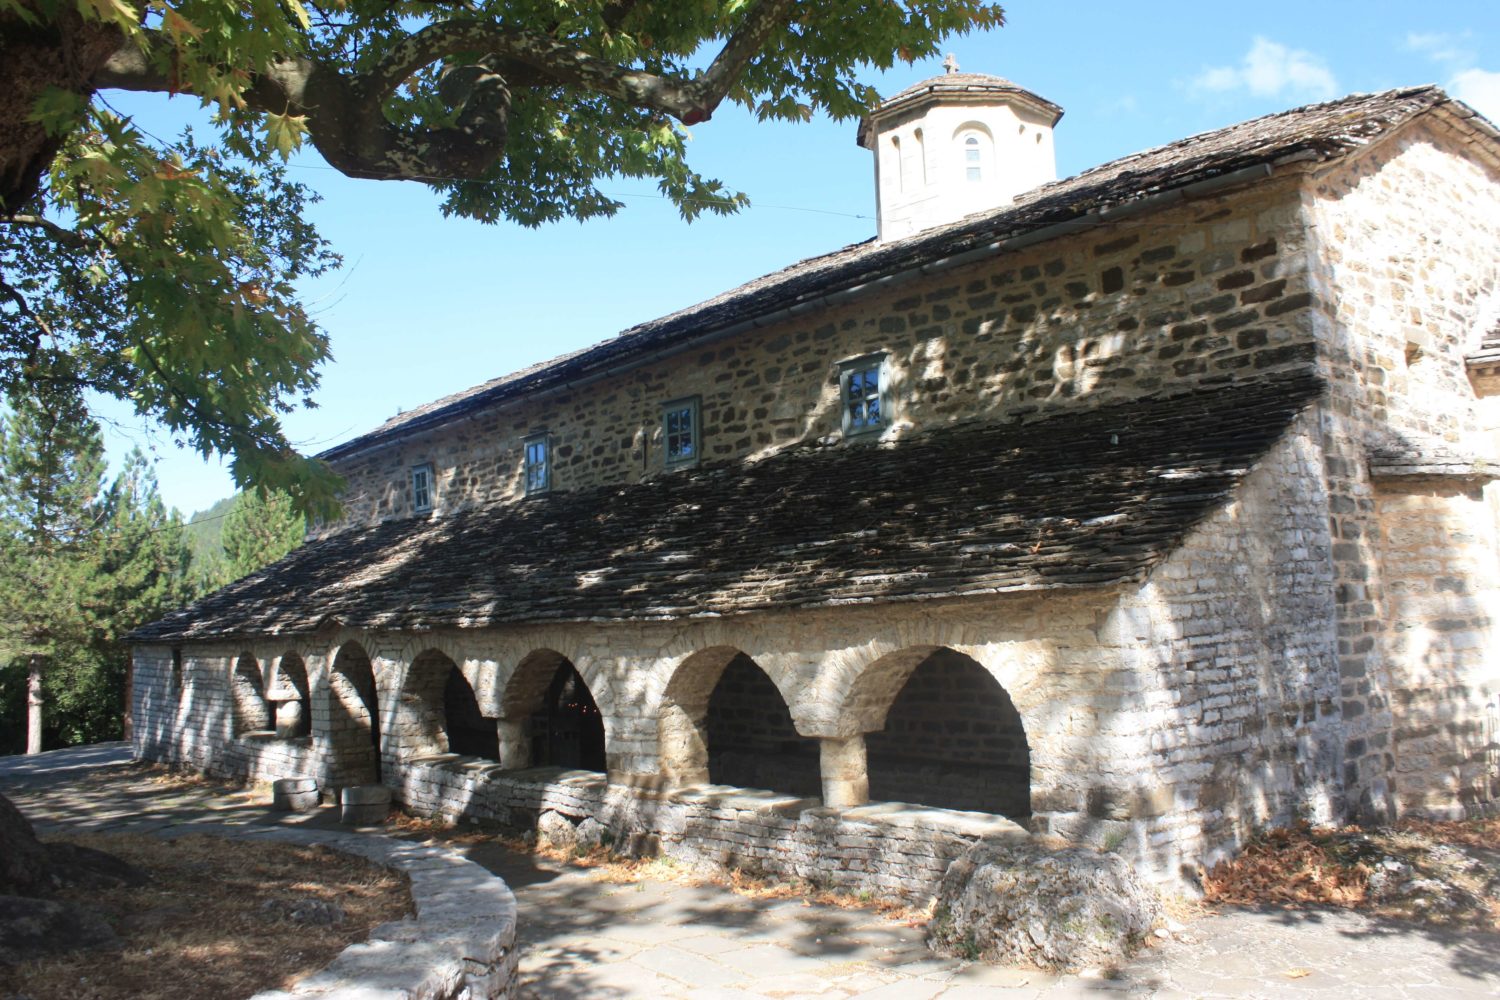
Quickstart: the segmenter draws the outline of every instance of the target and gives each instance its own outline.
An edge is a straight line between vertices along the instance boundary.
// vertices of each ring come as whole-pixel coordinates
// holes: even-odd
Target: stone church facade
[[[1049,834],[1119,850],[1158,879],[1186,878],[1269,823],[1485,812],[1500,798],[1495,625],[1500,584],[1493,451],[1500,389],[1500,135],[1435,87],[1363,95],[1268,116],[1048,182],[1056,106],[998,77],[950,73],[895,95],[860,130],[877,163],[881,237],[791,267],[597,345],[408,412],[323,456],[346,478],[345,514],[286,559],[134,634],[136,754],[255,779],[307,774],[327,789],[380,780],[416,812],[529,827],[545,812],[599,820],[621,843],[868,890],[923,895],[974,838]]]

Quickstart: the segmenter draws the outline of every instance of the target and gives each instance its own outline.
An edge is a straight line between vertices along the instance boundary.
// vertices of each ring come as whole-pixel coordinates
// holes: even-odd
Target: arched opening
[[[273,674],[273,681],[268,696],[274,706],[276,731],[278,736],[284,738],[302,738],[310,734],[311,716],[309,705],[309,683],[304,661],[294,652],[286,652],[281,658]]]
[[[259,665],[251,654],[245,653],[238,656],[231,679],[232,713],[232,731],[235,736],[250,732],[268,731],[274,727],[271,705],[266,696]]]
[[[866,735],[870,798],[877,800],[908,802],[944,808],[1000,814],[1016,820],[1030,815],[1030,753],[1021,717],[1007,692],[984,667],[968,656],[942,646],[896,654],[871,667],[857,685],[850,706],[863,702],[875,725]],[[883,721],[878,717],[884,701]]]
[[[820,792],[819,745],[797,732],[782,694],[764,671],[750,656],[729,647],[717,647],[699,652],[682,663],[668,685],[659,724],[663,773],[680,784],[708,783],[767,789],[798,796],[817,796]]]
[[[987,128],[978,123],[970,122],[956,129],[954,137],[958,150],[964,182],[971,185],[983,184],[990,179],[993,168],[993,139]]]
[[[507,766],[545,766],[602,772],[607,770],[606,740],[602,715],[585,680],[567,658],[552,650],[538,650],[525,657],[513,674],[502,702],[502,717],[517,728],[517,747],[500,757]]]
[[[329,723],[333,767],[342,785],[372,783],[380,781],[380,726],[377,691],[371,662],[367,653],[358,643],[349,643],[339,649],[329,675],[330,701]]]
[[[449,753],[499,760],[498,739],[494,720],[485,718],[480,711],[476,695],[459,667],[441,651],[429,650],[420,654],[411,664],[397,702],[393,736],[396,752],[404,757]]]
[[[481,711],[475,691],[458,665],[453,665],[448,672],[444,685],[443,697],[444,713],[447,720],[450,752],[496,761],[500,759],[498,735],[495,720],[484,716]]]

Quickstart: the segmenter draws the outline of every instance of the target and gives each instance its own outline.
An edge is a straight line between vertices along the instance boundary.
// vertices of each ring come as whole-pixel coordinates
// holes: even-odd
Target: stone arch
[[[311,723],[309,678],[305,662],[295,651],[287,651],[273,661],[268,696],[274,707],[277,736],[285,738],[300,738],[309,735]]]
[[[405,757],[448,752],[499,760],[499,751],[494,721],[483,718],[474,690],[457,664],[446,654],[436,649],[428,649],[419,654],[407,669],[402,687],[397,696],[390,740],[396,754]]]
[[[245,733],[271,730],[274,724],[271,704],[267,699],[260,667],[254,656],[248,652],[243,652],[236,659],[231,678],[232,714],[232,734],[238,736]]]
[[[364,647],[356,641],[349,641],[337,649],[328,672],[329,704],[327,737],[330,745],[330,762],[336,787],[377,782],[380,778],[380,755],[381,735],[378,697],[372,662]]]
[[[845,707],[865,736],[870,797],[946,808],[995,813],[1022,820],[1031,814],[1031,753],[1022,718],[1010,695],[989,669],[968,655],[946,646],[919,646],[900,650],[872,663],[853,683]]]
[[[817,795],[819,791],[818,744],[803,737],[795,727],[786,698],[765,670],[742,650],[728,646],[715,646],[691,654],[676,668],[664,691],[658,721],[662,774],[678,784],[711,783],[768,788],[796,795]]]
[[[527,654],[517,665],[501,695],[500,759],[507,767],[550,766],[604,772],[607,768],[605,727],[603,716],[588,683],[570,659],[554,649],[542,648]]]
[[[658,717],[659,752],[663,777],[677,784],[700,784],[709,782],[708,745],[704,724],[710,696],[728,664],[740,651],[730,646],[715,646],[691,654],[676,667],[665,689]]]

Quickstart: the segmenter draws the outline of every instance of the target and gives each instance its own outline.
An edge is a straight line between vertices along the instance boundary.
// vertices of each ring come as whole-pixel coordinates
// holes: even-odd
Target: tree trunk
[[[42,750],[42,738],[43,716],[42,671],[43,657],[33,654],[29,660],[27,696],[27,754],[39,754]]]
[[[39,24],[27,24],[17,11],[0,12],[0,118],[0,215],[21,211],[37,193],[41,179],[63,140],[63,135],[49,135],[42,125],[29,120],[39,97],[51,86],[87,97],[94,92],[93,79],[108,59],[123,43],[119,30],[69,10],[53,16],[41,15]],[[26,0],[20,0],[23,11],[30,6]]]

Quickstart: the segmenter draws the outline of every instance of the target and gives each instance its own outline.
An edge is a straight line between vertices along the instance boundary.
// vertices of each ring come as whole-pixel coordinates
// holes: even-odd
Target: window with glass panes
[[[696,464],[700,453],[699,402],[697,397],[668,403],[663,407],[664,462],[667,467],[680,467]]]
[[[841,366],[840,384],[842,401],[842,420],[843,432],[846,437],[879,431],[884,427],[886,418],[883,391],[884,354],[852,360]]]
[[[971,134],[964,141],[964,156],[967,180],[971,182],[977,182],[982,180],[982,158],[981,144],[978,137]]]
[[[525,443],[525,488],[528,495],[548,491],[550,487],[550,469],[548,439],[544,436],[527,439]]]
[[[430,465],[415,466],[411,471],[413,508],[417,512],[426,512],[431,510],[433,506],[432,487],[432,470]]]

